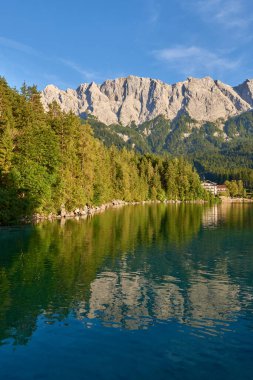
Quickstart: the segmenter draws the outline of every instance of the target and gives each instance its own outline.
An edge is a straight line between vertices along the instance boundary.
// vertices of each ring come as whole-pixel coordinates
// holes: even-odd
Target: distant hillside
[[[128,128],[115,124],[108,126],[92,118],[88,119],[89,124],[91,125],[95,136],[101,140],[108,146],[115,145],[120,148],[125,147],[129,149],[133,149],[141,153],[148,153],[165,154],[175,156],[185,156],[193,162],[198,171],[201,176],[222,182],[228,179],[243,179],[245,184],[249,187],[253,187],[253,111],[248,111],[238,116],[228,119],[225,123],[217,122],[207,122],[200,126],[198,122],[185,115],[179,117],[172,122],[160,116],[151,121],[145,122],[138,126],[132,123]]]

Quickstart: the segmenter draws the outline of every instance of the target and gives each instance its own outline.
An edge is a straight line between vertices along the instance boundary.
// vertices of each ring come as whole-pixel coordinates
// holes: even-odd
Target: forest
[[[202,179],[208,179],[223,184],[225,181],[242,180],[245,187],[252,192],[253,186],[253,111],[249,111],[238,116],[226,120],[217,120],[217,122],[206,122],[201,125],[186,114],[181,115],[173,121],[167,120],[161,115],[154,119],[137,126],[133,124],[126,127],[119,125],[106,126],[92,117],[88,120],[94,132],[94,135],[104,142],[108,147],[113,144],[121,148],[133,149],[143,154],[147,152],[162,155],[170,155],[173,157],[185,157],[195,168]]]
[[[20,217],[41,213],[45,215],[52,213],[58,214],[62,206],[69,210],[88,205],[99,205],[114,199],[129,201],[158,200],[172,199],[185,200],[210,199],[211,195],[203,190],[198,173],[185,158],[168,155],[156,155],[152,152],[143,153],[124,147],[116,147],[113,143],[108,146],[95,137],[92,129],[88,122],[83,121],[72,113],[63,113],[56,103],[52,103],[48,112],[45,112],[40,101],[40,94],[35,86],[28,86],[24,84],[20,90],[11,88],[4,78],[0,78],[0,224],[20,221]]]

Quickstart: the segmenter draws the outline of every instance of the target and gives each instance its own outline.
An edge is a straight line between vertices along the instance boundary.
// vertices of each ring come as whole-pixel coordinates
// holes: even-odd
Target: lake
[[[0,228],[0,379],[111,379],[252,379],[253,373],[253,205],[241,204],[207,206],[188,204],[172,205],[158,204],[154,205],[125,206],[119,209],[113,209],[86,219],[75,220],[47,221],[36,225]]]

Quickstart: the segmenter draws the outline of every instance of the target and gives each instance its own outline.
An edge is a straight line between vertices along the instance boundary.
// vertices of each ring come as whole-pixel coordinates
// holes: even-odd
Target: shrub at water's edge
[[[93,137],[92,130],[88,124],[83,125],[77,117],[71,113],[63,113],[56,103],[52,103],[48,113],[44,112],[40,99],[40,95],[35,86],[29,87],[24,85],[19,92],[9,87],[4,78],[0,78],[0,222],[5,223],[19,219],[23,216],[38,213],[58,213],[63,204],[67,210],[84,207],[84,205],[97,205],[108,202],[114,199],[121,199],[125,201],[162,200],[168,199],[191,200],[203,199],[208,200],[211,196],[202,189],[198,174],[194,171],[191,165],[181,158],[161,157],[149,154],[143,155],[124,149],[120,151],[114,147],[107,148],[100,141]]]

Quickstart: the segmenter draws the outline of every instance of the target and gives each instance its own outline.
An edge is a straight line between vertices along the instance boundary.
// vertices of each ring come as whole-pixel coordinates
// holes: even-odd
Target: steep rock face
[[[90,84],[82,84],[76,90],[70,89],[63,91],[52,85],[47,86],[42,92],[41,99],[46,110],[48,106],[54,100],[61,106],[62,110],[67,112],[71,110],[78,115],[83,116],[89,113],[95,116],[101,121],[106,124],[120,123],[124,125],[128,125],[132,122],[139,124],[156,117],[161,114],[168,119],[172,120],[180,114],[187,113],[194,119],[200,121],[214,121],[218,119],[226,119],[246,111],[253,107],[253,80],[244,82],[242,85],[234,88],[219,81],[215,81],[208,77],[200,79],[194,78],[189,78],[183,82],[179,82],[173,85],[166,84],[159,80],[129,76],[130,77],[104,81],[103,85],[98,85],[93,82]]]
[[[56,86],[52,85],[48,85],[44,90],[41,95],[41,100],[43,105],[46,110],[48,110],[48,105],[54,101],[56,101],[61,107],[63,111],[67,112],[72,111],[77,114],[79,113],[77,94],[75,90],[69,89],[65,91],[58,89]]]
[[[246,81],[239,85],[233,88],[238,93],[240,97],[250,104],[251,107],[253,107],[253,80],[249,80],[247,79]]]

